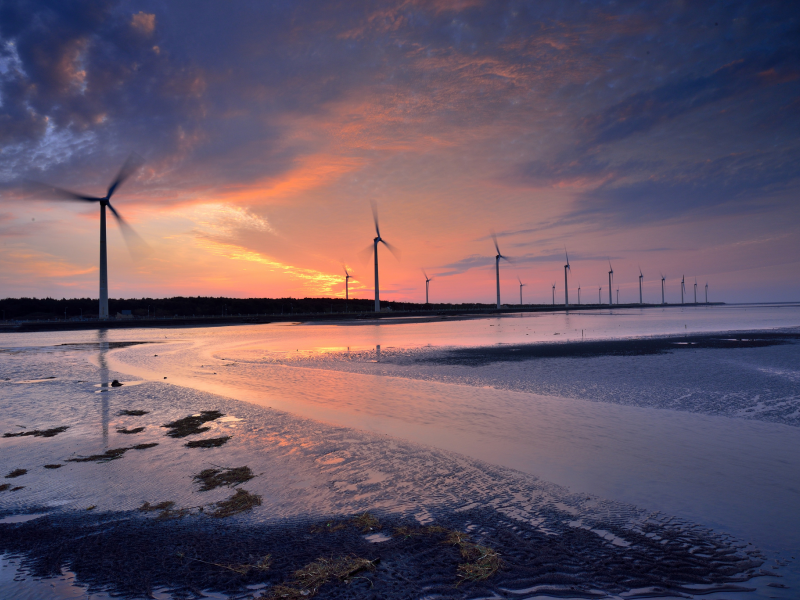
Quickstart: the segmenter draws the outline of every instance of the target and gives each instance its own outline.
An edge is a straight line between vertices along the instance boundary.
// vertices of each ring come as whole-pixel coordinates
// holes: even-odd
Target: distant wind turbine
[[[708,304],[708,283],[706,283],[705,286],[705,303]]]
[[[429,284],[432,279],[428,277],[426,272],[423,268],[423,273],[425,277],[426,293],[426,305],[429,304]]]
[[[566,248],[565,247],[566,265],[564,266],[565,284],[565,307],[567,310],[569,306],[568,295],[568,271],[571,271],[568,255]]]
[[[644,304],[643,303],[642,288],[643,275],[640,266],[639,268],[640,272],[639,281],[640,301],[640,305]]]
[[[346,289],[346,301],[349,301],[349,279],[352,278],[347,269],[346,266],[343,266],[346,277],[345,279]]]
[[[528,284],[524,284],[518,276],[518,279],[520,291],[520,305],[523,305],[523,299],[522,292],[522,288]]]
[[[580,293],[581,289],[580,284],[579,282],[578,291],[578,303],[579,307],[581,303]]]
[[[694,304],[697,304],[697,282],[695,279],[694,286]]]
[[[383,243],[395,257],[399,259],[399,250],[382,238],[380,233],[377,207],[374,202],[371,204],[376,234],[372,245],[365,250],[367,252],[371,251],[374,255],[375,300],[375,312],[380,312],[379,279],[378,256],[378,244]]]
[[[510,262],[509,258],[501,254],[497,240],[496,235],[492,232],[492,236],[497,253],[495,259],[496,257],[496,280],[497,302],[497,309],[501,309],[500,289],[499,270],[499,266],[500,258]]]
[[[129,247],[132,241],[142,243],[141,239],[110,203],[110,199],[120,186],[137,170],[141,163],[141,158],[133,153],[125,162],[110,185],[104,197],[87,196],[63,189],[43,184],[37,184],[48,192],[53,198],[100,203],[100,258],[99,281],[99,319],[109,319],[108,300],[107,242],[106,237],[106,206],[110,211],[117,221]]]
[[[683,306],[684,302],[685,284],[685,276],[682,276],[681,287],[681,303]]]
[[[556,286],[555,281],[552,285],[552,304],[555,305],[554,298],[555,288]]]
[[[619,286],[616,291],[616,295],[617,305],[619,305]]]
[[[598,294],[598,304],[601,304],[601,295],[602,287],[599,287]]]
[[[609,265],[610,269],[608,274],[609,278],[609,305],[613,304],[612,297],[612,291],[613,273],[613,269],[609,259]]]
[[[666,304],[665,303],[665,277],[662,272],[661,276],[661,280],[662,286],[661,284],[662,290],[662,305]]]

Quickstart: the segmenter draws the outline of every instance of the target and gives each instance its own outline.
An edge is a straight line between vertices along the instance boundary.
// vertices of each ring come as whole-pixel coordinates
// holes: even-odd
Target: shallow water
[[[703,332],[759,330],[800,326],[800,306],[697,307],[520,315],[510,317],[430,323],[318,324],[283,324],[195,329],[132,330],[14,334],[0,338],[14,381],[37,382],[5,385],[49,386],[71,378],[69,366],[55,374],[37,358],[60,344],[96,344],[98,351],[89,353],[96,368],[139,378],[209,392],[341,426],[351,427],[430,445],[537,476],[570,489],[664,513],[730,533],[759,546],[771,556],[786,560],[800,545],[800,521],[795,514],[800,502],[800,429],[797,425],[800,391],[796,344],[746,350],[695,350],[649,357],[616,357],[612,359],[566,359],[493,365],[477,368],[431,365],[426,358],[443,348],[560,340],[597,339]],[[108,342],[136,340],[158,343],[104,351]],[[787,579],[799,583],[795,563],[784,568]],[[106,431],[113,417],[107,408],[99,408]],[[85,353],[66,353],[75,361],[85,360]],[[674,381],[685,376],[693,381],[677,386]],[[778,590],[762,590],[781,598]]]

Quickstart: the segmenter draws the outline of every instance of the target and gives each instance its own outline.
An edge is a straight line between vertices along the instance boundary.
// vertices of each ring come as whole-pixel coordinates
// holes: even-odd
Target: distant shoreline
[[[476,319],[522,313],[530,313],[649,308],[698,308],[725,305],[724,301],[705,303],[665,304],[590,304],[570,306],[567,310],[564,306],[542,305],[506,306],[502,308],[470,309],[435,309],[429,310],[344,313],[340,312],[320,313],[281,314],[148,318],[112,318],[107,320],[91,319],[80,320],[16,321],[0,322],[0,333],[9,333],[106,329],[206,327],[263,324],[278,322],[310,323],[317,322],[359,324],[378,320],[387,324],[433,322],[444,320],[457,320]]]

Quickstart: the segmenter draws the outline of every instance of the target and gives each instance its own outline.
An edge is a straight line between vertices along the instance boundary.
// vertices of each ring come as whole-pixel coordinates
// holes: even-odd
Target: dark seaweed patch
[[[117,433],[124,434],[136,434],[141,432],[145,430],[145,427],[135,427],[137,428],[127,429],[128,428],[121,429],[117,429]]]
[[[216,420],[225,415],[215,409],[210,411],[203,411],[197,415],[193,415],[162,425],[162,427],[169,429],[167,435],[174,438],[181,438],[190,435],[204,432],[209,430],[209,427],[201,427],[204,423]]]
[[[57,469],[62,467],[64,465],[60,464],[48,464],[44,465],[44,468],[49,469]]]
[[[18,469],[13,470],[4,477],[6,478],[15,478],[24,475],[28,472],[27,469],[18,468]]]
[[[130,448],[117,448],[108,450],[104,453],[66,459],[69,462],[76,462],[80,463],[85,462],[89,462],[106,463],[121,458]]]
[[[137,450],[142,450],[154,447],[160,444],[153,442],[151,443],[144,443],[135,445],[131,447],[132,449]]]
[[[222,501],[216,503],[216,510],[210,513],[212,517],[219,518],[223,518],[242,513],[262,504],[262,497],[242,489],[237,489],[235,494],[226,500]]]
[[[121,410],[117,413],[119,417],[120,416],[142,416],[150,413],[149,411],[141,410]]]
[[[59,426],[59,427],[43,430],[35,430],[13,433],[6,433],[2,436],[5,438],[29,436],[50,438],[65,431],[70,427],[66,426]]]
[[[208,491],[223,486],[235,487],[235,486],[248,481],[254,477],[254,475],[248,465],[236,468],[224,469],[217,468],[204,470],[193,477],[194,481],[200,484],[200,491]]]
[[[214,448],[219,447],[225,444],[232,436],[224,436],[222,437],[205,439],[203,440],[196,440],[187,442],[185,445],[190,448]]]

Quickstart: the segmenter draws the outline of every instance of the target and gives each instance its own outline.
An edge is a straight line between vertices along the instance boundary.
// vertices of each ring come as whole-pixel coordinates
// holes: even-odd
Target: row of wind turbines
[[[48,185],[36,184],[52,198],[94,203],[99,203],[100,216],[99,319],[109,318],[108,301],[108,281],[106,219],[106,208],[110,210],[119,225],[127,243],[137,242],[141,243],[141,239],[111,203],[111,198],[120,187],[141,165],[141,159],[133,153],[125,162],[108,188],[104,197],[86,195]],[[380,313],[379,260],[379,244],[383,244],[395,257],[399,258],[399,250],[381,237],[377,208],[373,202],[372,209],[376,235],[372,243],[364,252],[371,253],[374,260],[374,311]],[[501,253],[496,236],[492,234],[495,250],[497,308],[501,309],[500,284],[500,260],[511,262],[510,258]],[[568,254],[565,248],[566,262],[564,266],[565,296],[565,308],[569,307],[569,285],[568,276],[571,270]],[[612,291],[614,273],[609,260],[609,305],[613,304]],[[433,279],[424,270],[426,303],[429,304],[429,295],[430,283]],[[349,300],[349,279],[353,278],[345,266],[345,284],[346,300]],[[639,303],[643,305],[642,296],[643,275],[640,268],[639,283]],[[684,277],[681,282],[681,304],[683,304],[686,290]],[[666,304],[665,299],[665,278],[662,273],[662,304]],[[518,276],[520,289],[520,304],[523,304],[522,292],[525,285]],[[697,281],[694,283],[694,303],[697,304]],[[598,304],[601,304],[602,286],[598,292]],[[579,306],[581,302],[580,294],[581,290],[580,284],[577,289]],[[552,286],[553,300],[555,306],[555,281]],[[705,284],[706,302],[708,304],[708,283]],[[617,304],[619,304],[619,287],[617,293]]]

